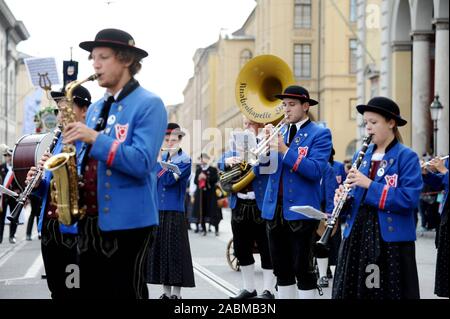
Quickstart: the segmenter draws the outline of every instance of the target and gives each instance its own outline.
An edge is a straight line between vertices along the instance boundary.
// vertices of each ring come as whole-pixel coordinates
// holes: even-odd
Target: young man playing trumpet
[[[318,104],[315,100],[310,99],[308,91],[302,87],[294,85],[285,89],[284,93],[275,96],[282,100],[285,114],[285,122],[289,127],[287,133],[283,136],[279,133],[275,143],[271,143],[271,150],[269,156],[269,165],[273,170],[268,182],[262,209],[262,217],[267,220],[267,228],[270,250],[274,269],[274,273],[277,278],[278,293],[279,299],[314,299],[317,285],[313,264],[312,244],[313,234],[316,230],[319,221],[310,219],[300,214],[290,211],[290,207],[308,205],[320,210],[320,181],[323,175],[332,147],[330,130],[317,125],[309,120],[308,113],[310,106]],[[271,125],[267,125],[266,130],[266,139],[270,136]]]

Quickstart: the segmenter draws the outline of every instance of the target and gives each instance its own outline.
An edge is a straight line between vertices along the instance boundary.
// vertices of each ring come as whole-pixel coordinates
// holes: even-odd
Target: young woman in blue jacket
[[[407,123],[400,115],[399,106],[393,101],[384,97],[375,97],[365,105],[358,105],[356,110],[363,115],[367,133],[372,136],[372,143],[367,150],[359,169],[353,168],[349,171],[346,182],[347,186],[351,188],[351,198],[347,203],[345,227],[334,280],[332,297],[336,299],[419,299],[419,288],[415,252],[416,229],[414,218],[414,211],[418,205],[422,185],[421,170],[417,154],[401,143],[401,137],[397,128]],[[335,206],[341,199],[344,186],[340,186],[335,195]]]

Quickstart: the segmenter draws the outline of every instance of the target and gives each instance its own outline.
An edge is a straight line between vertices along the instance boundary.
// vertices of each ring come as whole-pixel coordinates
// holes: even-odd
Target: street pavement
[[[193,260],[196,288],[183,288],[181,292],[184,299],[227,299],[241,289],[241,276],[240,272],[233,270],[228,264],[226,256],[228,243],[232,237],[230,222],[230,209],[223,209],[224,220],[220,223],[219,236],[215,236],[214,232],[209,232],[204,236],[191,230],[188,232]],[[10,244],[8,240],[9,226],[6,225],[3,242],[0,246],[0,299],[48,299],[50,296],[45,279],[40,279],[44,272],[43,264],[40,252],[40,246],[35,227],[32,241],[25,241],[25,231],[26,225],[19,226],[17,233],[17,244]],[[434,299],[438,298],[433,294],[436,253],[434,242],[435,232],[418,233],[418,239],[416,243],[416,254],[420,285],[420,293],[422,299]],[[262,272],[260,266],[259,254],[255,254],[256,283],[258,292],[262,292]],[[162,287],[158,285],[148,285],[150,299],[158,299],[162,292]],[[329,299],[331,295],[331,286],[324,289],[324,295],[319,299]]]

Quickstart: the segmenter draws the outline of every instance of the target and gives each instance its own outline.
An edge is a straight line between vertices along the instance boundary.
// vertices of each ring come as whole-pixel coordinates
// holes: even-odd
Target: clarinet
[[[343,207],[347,200],[349,193],[351,189],[347,185],[345,180],[343,184],[344,186],[344,190],[340,197],[338,202],[335,206],[332,213],[330,218],[327,221],[327,225],[325,230],[320,240],[316,242],[316,245],[327,247],[328,242],[332,233],[334,227],[337,222],[338,218]],[[367,150],[372,138],[372,135],[368,135],[368,136],[364,138],[362,147],[361,148],[354,163],[352,164],[352,168],[360,169],[359,168]]]
[[[10,222],[13,223],[18,224],[20,214],[30,194],[31,194],[39,180],[40,180],[44,172],[44,167],[38,167],[36,173],[33,178],[27,185],[23,192],[18,196],[16,205],[10,216],[7,217]],[[48,153],[52,153],[58,141],[62,131],[60,125],[55,129],[53,139],[51,143],[46,151]]]

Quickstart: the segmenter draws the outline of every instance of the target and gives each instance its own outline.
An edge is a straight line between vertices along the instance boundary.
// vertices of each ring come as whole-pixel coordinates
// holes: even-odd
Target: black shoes
[[[327,276],[324,276],[320,278],[319,281],[319,286],[323,288],[325,288],[329,286],[329,280]]]
[[[16,238],[15,237],[11,237],[10,236],[9,241],[11,244],[15,244],[16,242]]]
[[[238,293],[239,294],[233,297],[230,297],[230,299],[237,300],[245,299],[249,299],[253,298],[257,296],[257,294],[256,290],[254,290],[251,292],[245,289],[243,289]]]
[[[171,295],[170,298],[167,294],[163,293],[159,298],[159,299],[163,299],[167,300],[172,299],[182,299],[182,298],[175,295]]]
[[[264,290],[261,294],[255,297],[255,299],[275,299],[274,293],[273,295],[269,290]]]
[[[26,239],[27,241],[31,241],[32,240],[31,235],[26,235]]]

